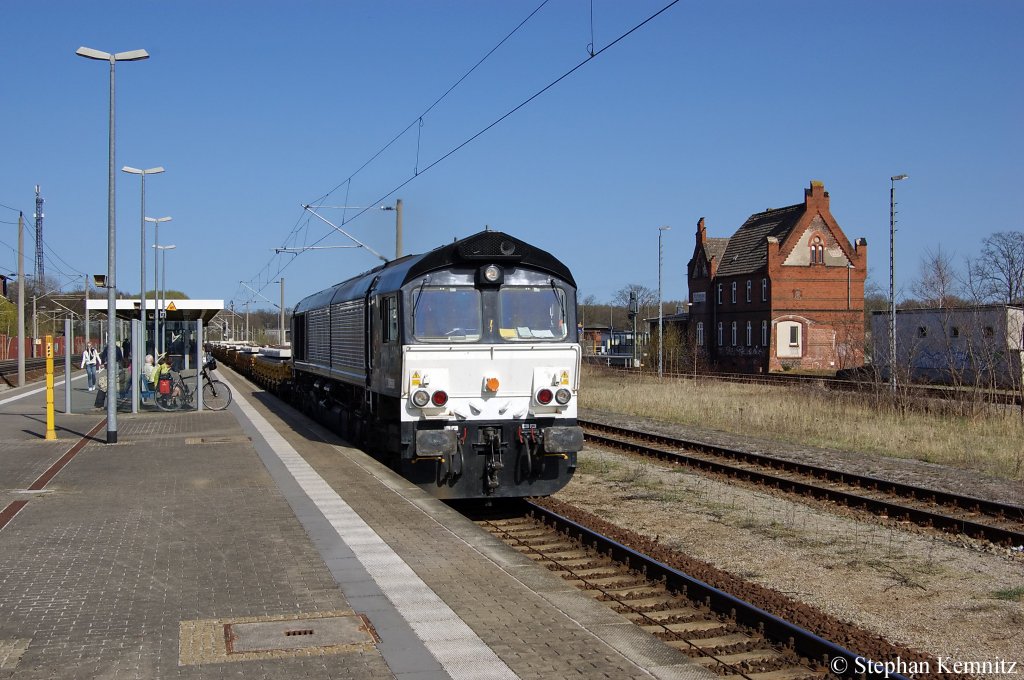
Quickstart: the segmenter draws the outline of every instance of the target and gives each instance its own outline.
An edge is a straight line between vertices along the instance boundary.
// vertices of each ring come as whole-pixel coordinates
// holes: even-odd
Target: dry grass
[[[978,471],[1007,479],[1024,479],[1024,431],[1016,411],[1008,409],[970,418],[922,413],[907,413],[874,405],[862,395],[834,392],[812,386],[780,386],[725,383],[712,380],[668,379],[584,367],[580,406],[736,433],[772,438],[793,443],[915,459]]]

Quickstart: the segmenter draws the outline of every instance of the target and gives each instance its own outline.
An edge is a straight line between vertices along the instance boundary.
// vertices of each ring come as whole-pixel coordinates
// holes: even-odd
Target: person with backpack
[[[89,392],[95,391],[96,387],[96,374],[98,369],[102,369],[102,357],[91,342],[83,353],[81,367],[87,370],[88,388]]]

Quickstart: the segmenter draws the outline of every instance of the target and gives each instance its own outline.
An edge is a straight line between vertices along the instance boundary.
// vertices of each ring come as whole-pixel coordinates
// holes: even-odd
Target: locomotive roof
[[[518,265],[547,272],[575,287],[575,281],[568,267],[549,253],[505,233],[497,231],[483,231],[419,255],[410,255],[389,262],[305,298],[296,305],[295,313],[328,305],[333,301],[348,300],[363,296],[374,280],[379,276],[378,289],[383,291],[396,289],[433,271],[458,266],[473,266],[494,263],[508,265]]]

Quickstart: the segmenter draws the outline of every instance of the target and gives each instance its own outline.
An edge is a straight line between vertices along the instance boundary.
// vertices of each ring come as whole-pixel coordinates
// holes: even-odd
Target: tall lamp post
[[[154,341],[154,356],[158,357],[157,339],[159,337],[159,315],[162,308],[160,301],[157,295],[159,289],[158,280],[159,269],[157,259],[159,252],[158,249],[154,251],[154,306],[155,310],[154,317],[153,333]],[[144,221],[154,224],[154,239],[155,247],[159,245],[158,229],[161,223],[172,221],[172,218],[168,216],[158,218],[144,217]]]
[[[891,177],[890,202],[890,251],[889,274],[890,311],[889,326],[889,349],[890,389],[894,396],[897,390],[896,365],[896,309],[894,279],[894,239],[896,219],[895,202],[895,182],[909,178],[907,174],[900,174]]]
[[[108,136],[108,244],[107,299],[108,333],[107,343],[108,391],[106,402],[107,408],[107,422],[106,443],[112,444],[117,442],[117,413],[116,386],[117,368],[115,339],[116,335],[116,244],[115,211],[115,67],[116,61],[135,61],[147,59],[150,55],[143,49],[111,54],[82,46],[75,53],[85,58],[109,62],[109,113]]]
[[[177,245],[169,245],[163,246],[154,244],[153,248],[161,252],[161,264],[160,268],[161,280],[160,290],[156,312],[157,317],[164,312],[164,297],[166,294],[166,251],[175,249]],[[161,349],[166,350],[166,346],[163,343],[162,334],[158,334],[154,339],[154,350],[157,354],[157,356],[161,353]]]
[[[140,260],[140,311],[139,315],[142,355],[145,355],[146,343],[146,328],[147,300],[145,290],[145,252],[146,241],[145,236],[146,214],[145,203],[145,184],[147,175],[162,173],[166,170],[161,166],[148,169],[139,169],[128,166],[123,166],[122,171],[127,173],[141,175],[141,183]]]
[[[663,315],[662,292],[662,264],[663,254],[662,239],[664,232],[672,228],[668,226],[661,226],[659,229],[659,236],[658,240],[659,250],[658,273],[658,289],[659,321],[659,348],[658,371],[659,378],[663,377]]]

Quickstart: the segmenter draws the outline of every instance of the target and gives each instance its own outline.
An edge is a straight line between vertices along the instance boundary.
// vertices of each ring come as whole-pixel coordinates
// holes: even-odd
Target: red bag
[[[169,378],[161,378],[158,382],[158,390],[159,394],[165,395],[169,395],[171,392],[171,382]]]

